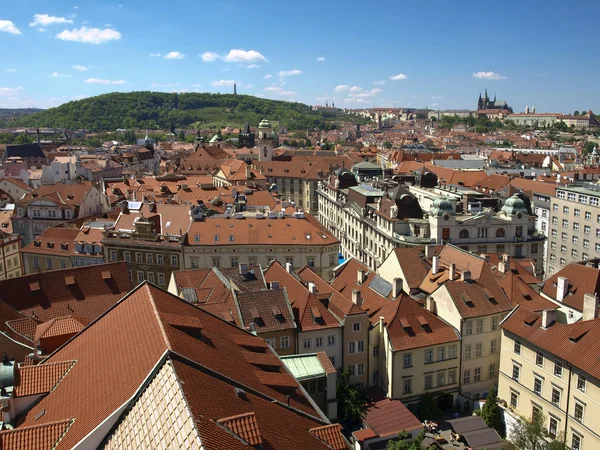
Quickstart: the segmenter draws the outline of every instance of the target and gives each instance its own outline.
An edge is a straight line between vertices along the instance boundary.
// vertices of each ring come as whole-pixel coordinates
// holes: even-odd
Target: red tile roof
[[[403,430],[410,431],[422,428],[423,426],[419,420],[408,410],[400,400],[394,400],[387,398],[371,405],[367,410],[364,420],[365,424],[381,437],[388,436],[395,436]]]
[[[296,327],[292,310],[284,288],[250,292],[240,292],[235,295],[244,326],[248,327],[251,323],[255,324],[257,333],[295,329]]]
[[[0,431],[0,447],[4,450],[18,450],[45,449],[50,450],[55,448],[64,434],[68,431],[73,424],[74,420],[69,419],[55,422],[14,429],[10,430]]]
[[[86,318],[78,318],[71,316],[65,316],[52,319],[37,326],[33,340],[38,341],[41,339],[67,335],[74,335],[83,329],[90,321]]]
[[[347,449],[347,444],[343,436],[342,432],[342,428],[340,424],[332,424],[319,427],[313,428],[309,430],[312,434],[322,441],[335,450]]]
[[[14,389],[14,393],[15,397],[24,397],[32,395],[46,394],[55,388],[55,387],[63,378],[77,361],[63,361],[61,362],[38,365],[20,366],[17,370],[17,374]]]
[[[568,281],[568,293],[561,302],[579,311],[583,311],[584,294],[596,294],[600,292],[600,270],[594,267],[588,267],[584,263],[572,263],[563,268],[545,280],[542,289],[542,293],[548,297],[556,300],[558,277],[565,277]]]
[[[216,422],[226,427],[245,441],[251,446],[262,445],[263,441],[256,421],[256,416],[254,412],[247,413],[221,419]]]

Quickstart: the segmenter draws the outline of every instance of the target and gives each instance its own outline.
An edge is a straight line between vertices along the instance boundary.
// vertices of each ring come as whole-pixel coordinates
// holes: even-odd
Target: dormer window
[[[82,253],[83,251],[83,245],[81,244],[76,244],[75,249],[76,247],[76,252],[78,253]]]

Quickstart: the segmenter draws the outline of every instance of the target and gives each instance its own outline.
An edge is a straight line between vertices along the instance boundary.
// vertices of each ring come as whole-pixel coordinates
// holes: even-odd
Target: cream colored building
[[[600,433],[598,427],[600,412],[600,373],[597,362],[600,338],[600,321],[597,317],[598,298],[590,294],[586,299],[589,314],[583,322],[568,325],[557,322],[556,311],[546,310],[541,315],[530,312],[520,307],[511,313],[502,324],[501,364],[498,396],[506,402],[505,412],[509,440],[511,435],[510,424],[517,420],[526,420],[539,413],[544,415],[548,433],[551,438],[564,439],[571,450],[591,450],[600,448]]]
[[[0,280],[17,277],[24,274],[23,264],[20,252],[21,242],[20,236],[16,235],[10,235],[0,231]]]

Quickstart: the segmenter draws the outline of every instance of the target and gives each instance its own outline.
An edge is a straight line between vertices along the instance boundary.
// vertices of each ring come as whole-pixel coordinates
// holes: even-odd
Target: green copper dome
[[[432,206],[431,206],[429,214],[432,216],[438,216],[436,217],[442,216],[446,213],[451,215],[455,215],[455,213],[452,202],[448,198],[444,197],[439,197],[434,201]]]
[[[507,199],[502,207],[501,211],[508,215],[514,215],[520,212],[524,214],[529,214],[525,203],[516,193],[514,195]]]

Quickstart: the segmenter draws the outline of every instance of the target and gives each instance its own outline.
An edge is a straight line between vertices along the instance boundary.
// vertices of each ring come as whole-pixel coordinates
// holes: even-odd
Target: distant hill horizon
[[[366,119],[348,115],[340,110],[313,111],[311,106],[296,102],[265,99],[248,95],[197,93],[170,93],[143,91],[125,93],[110,93],[69,102],[62,105],[19,117],[11,121],[10,126],[82,129],[96,132],[135,128],[139,129],[158,130],[195,127],[206,128],[229,125],[241,127],[246,121],[255,128],[263,118],[276,121],[289,130],[305,130],[309,129],[330,130],[336,127],[335,122],[346,122],[365,123]]]

